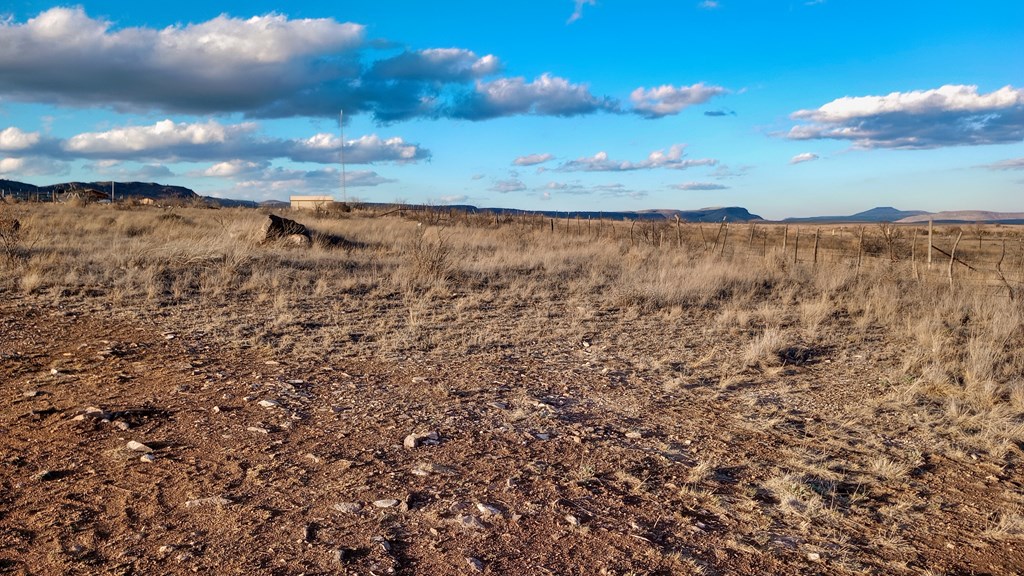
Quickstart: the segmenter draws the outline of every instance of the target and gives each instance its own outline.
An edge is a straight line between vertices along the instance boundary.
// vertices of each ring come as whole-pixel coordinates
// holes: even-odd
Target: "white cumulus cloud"
[[[70,138],[63,144],[67,151],[88,155],[134,153],[185,146],[198,146],[216,144],[224,144],[229,138],[255,130],[255,124],[248,123],[232,126],[225,126],[213,120],[202,123],[176,123],[168,119],[146,126],[133,126],[113,129],[108,131],[81,133]]]
[[[23,23],[8,20],[0,25],[0,92],[19,100],[91,105],[157,108],[172,110],[205,111],[253,110],[340,74],[320,62],[325,56],[354,50],[363,44],[364,26],[339,22],[329,19],[292,19],[274,14],[243,19],[222,15],[205,22],[156,29],[142,27],[118,28],[110,21],[89,17],[82,7],[66,8],[52,8]]]
[[[255,162],[286,158],[294,161],[332,164],[340,162],[341,139],[337,135],[322,133],[305,138],[290,139],[274,138],[260,134],[257,123],[223,124],[215,120],[193,123],[165,119],[149,125],[118,127],[103,131],[81,133],[64,140],[40,138],[38,134],[23,132],[13,127],[0,132],[0,150],[12,149],[22,153],[67,160],[79,158],[106,160],[210,161],[227,162],[240,158]],[[346,164],[368,164],[380,162],[410,163],[430,157],[429,151],[400,137],[380,137],[374,133],[345,141],[344,154]]]
[[[547,74],[542,75],[529,83],[523,77],[501,78],[488,82],[478,81],[472,94],[455,103],[451,115],[458,118],[477,120],[523,114],[530,114],[554,116],[573,116],[592,113],[601,110],[614,110],[618,105],[606,98],[599,98],[593,95],[586,84],[575,84],[563,78]]]
[[[0,151],[11,152],[23,150],[30,148],[38,144],[41,138],[39,132],[25,132],[16,127],[12,126],[0,131]]]
[[[1024,139],[1024,90],[1007,86],[986,94],[980,93],[977,86],[961,85],[945,85],[935,89],[892,93],[882,96],[867,96],[838,98],[815,109],[800,110],[792,114],[792,119],[805,122],[790,128],[787,138],[798,140],[823,139],[846,140],[861,148],[894,148],[915,149],[962,145],[977,145],[1019,142]]]
[[[690,86],[681,86],[665,85],[648,89],[641,87],[634,90],[630,96],[634,112],[649,118],[657,118],[677,114],[687,107],[706,102],[712,98],[726,93],[727,89],[717,86],[710,86],[703,83],[698,83]]]

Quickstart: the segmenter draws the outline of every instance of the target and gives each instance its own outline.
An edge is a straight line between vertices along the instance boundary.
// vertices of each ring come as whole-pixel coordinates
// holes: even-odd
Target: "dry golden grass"
[[[41,205],[21,208],[23,256],[3,263],[0,291],[57,305],[95,307],[202,333],[224,347],[251,349],[267,357],[321,364],[352,357],[419,367],[473,359],[482,365],[518,362],[568,366],[565,381],[543,382],[548,394],[568,394],[574,377],[603,384],[600,409],[612,419],[661,425],[680,437],[700,435],[696,423],[673,420],[667,409],[677,398],[703,394],[709,411],[728,403],[747,412],[717,415],[733,421],[729,438],[716,436],[677,473],[677,492],[737,523],[762,523],[812,544],[830,544],[840,562],[850,552],[844,536],[868,525],[868,541],[894,558],[908,555],[909,545],[895,526],[917,522],[931,512],[902,492],[931,453],[969,464],[980,455],[993,467],[1018,467],[1024,435],[1024,257],[1019,228],[985,228],[982,243],[966,240],[959,254],[975,271],[956,263],[950,287],[947,260],[936,252],[930,270],[922,255],[923,229],[899,229],[887,240],[869,226],[862,255],[855,226],[822,229],[815,263],[811,227],[801,228],[800,252],[794,260],[794,226],[783,253],[781,226],[742,226],[712,252],[715,228],[695,225],[648,224],[555,222],[526,217],[495,224],[492,217],[454,217],[441,213],[381,217],[365,211],[330,216],[292,215],[319,233],[311,248],[261,243],[257,234],[266,214],[255,210],[137,209]],[[646,496],[660,488],[648,476],[603,462],[594,454],[576,460],[564,475],[577,483],[616,482],[631,494]],[[538,394],[521,394],[510,405],[504,421],[542,433],[557,423],[556,411]],[[739,500],[720,497],[726,488],[715,468],[751,468],[772,504],[763,505],[754,492]],[[986,530],[990,540],[1019,537],[1021,515],[1007,511]],[[777,446],[764,461],[745,460],[745,446]],[[867,496],[870,491],[894,491],[900,496],[883,507]],[[954,228],[939,227],[934,244],[948,250]],[[443,383],[428,382],[424,393],[441,399],[448,393]],[[820,368],[837,381],[819,381],[814,371]],[[637,383],[656,382],[643,395]]]

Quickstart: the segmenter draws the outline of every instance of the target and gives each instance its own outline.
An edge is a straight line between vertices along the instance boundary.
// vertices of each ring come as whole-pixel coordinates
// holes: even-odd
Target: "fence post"
[[[912,252],[911,256],[912,260],[912,270],[915,280],[919,280],[918,269],[916,263],[916,229],[912,229],[911,235],[912,241]]]
[[[795,244],[794,252],[794,256],[793,260],[794,264],[798,263],[799,244],[800,234],[799,228],[797,228],[795,232],[795,239],[794,246]]]
[[[784,235],[782,247],[783,259],[787,251],[788,241],[788,224],[784,228]]]
[[[635,218],[631,224],[629,231],[630,245],[632,247],[634,246],[633,229],[634,229],[636,222]]]
[[[933,229],[933,219],[929,217],[928,230],[928,244],[927,267],[930,270],[932,267],[932,263]]]
[[[816,228],[814,238],[813,260],[813,264],[816,268],[818,257],[819,233],[820,229]]]
[[[706,252],[708,249],[706,238],[704,234],[702,225],[703,224],[698,221],[698,227],[701,237],[704,251]]]
[[[724,232],[721,249],[719,255],[724,257],[724,252],[726,247],[728,235],[728,223],[724,223]]]
[[[676,230],[677,244],[677,248],[681,248],[681,238],[680,219],[678,214],[675,215]]]
[[[955,259],[955,255],[957,247],[961,239],[963,234],[962,229],[958,234],[957,238],[950,253],[950,259],[948,269],[948,278],[949,284],[951,291],[953,288],[953,271]]]
[[[858,246],[857,269],[859,276],[859,271],[861,267],[862,261],[864,241],[864,236],[865,228],[862,226],[860,229],[860,237]]]
[[[722,233],[726,223],[726,217],[723,217],[722,221],[717,232],[714,244],[712,250],[712,254],[717,250]]]

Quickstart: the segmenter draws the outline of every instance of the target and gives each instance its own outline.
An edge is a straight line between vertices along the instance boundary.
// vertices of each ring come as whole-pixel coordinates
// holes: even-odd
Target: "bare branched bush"
[[[18,261],[23,257],[23,245],[24,233],[23,226],[14,209],[5,203],[0,203],[0,251],[8,264],[13,264]]]

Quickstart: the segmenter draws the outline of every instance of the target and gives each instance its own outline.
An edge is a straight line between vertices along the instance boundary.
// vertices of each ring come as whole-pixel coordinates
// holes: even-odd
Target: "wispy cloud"
[[[438,197],[437,200],[440,204],[453,204],[462,203],[466,202],[469,198],[465,195],[446,195]]]
[[[583,8],[585,5],[596,6],[596,0],[575,0],[575,7],[573,12],[567,20],[567,24],[571,24],[577,21],[582,18],[583,14]]]
[[[819,156],[816,154],[807,152],[795,155],[790,159],[789,164],[798,164],[818,160]]]
[[[566,162],[559,167],[559,171],[614,172],[644,170],[660,168],[675,169],[685,169],[697,166],[713,166],[719,162],[714,159],[691,159],[685,158],[685,144],[675,144],[668,151],[658,150],[650,153],[645,160],[633,162],[613,160],[609,158],[606,152],[599,152],[593,156],[580,158]]]
[[[500,193],[507,193],[520,191],[528,189],[523,182],[516,178],[511,178],[509,179],[499,180],[494,183],[494,185],[489,188],[489,190]]]
[[[519,166],[530,166],[544,163],[552,160],[554,156],[548,153],[541,153],[539,154],[533,154],[517,157],[513,162],[514,165]]]
[[[791,128],[785,137],[796,140],[831,139],[851,141],[858,148],[920,149],[964,145],[978,145],[1019,142],[1024,139],[1024,90],[1007,86],[986,94],[979,93],[977,86],[945,85],[936,89],[907,92],[895,92],[882,96],[845,97],[834,100],[816,109],[800,110],[792,114],[792,119],[806,122]]]
[[[729,187],[721,184],[708,182],[688,182],[679,184],[672,185],[672,188],[687,191],[711,191],[728,189]]]
[[[1024,170],[1024,157],[1021,158],[1009,159],[982,166],[992,170]]]
[[[712,10],[716,9],[720,7],[720,3],[715,0],[706,0],[698,4],[699,7],[706,10]]]

